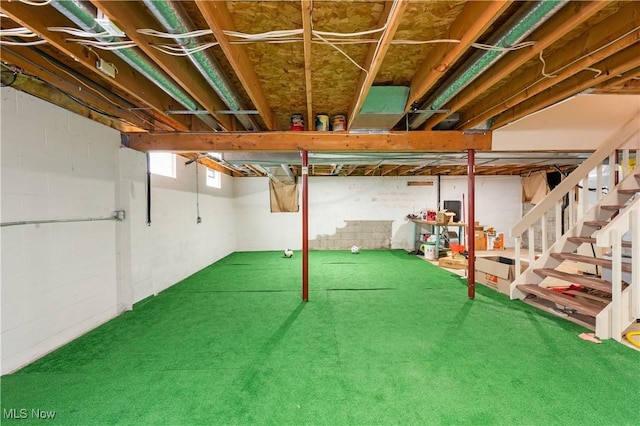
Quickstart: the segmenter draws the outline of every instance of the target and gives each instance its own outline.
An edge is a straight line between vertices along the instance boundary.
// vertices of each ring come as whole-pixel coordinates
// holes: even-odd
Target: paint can
[[[436,248],[435,244],[426,243],[428,244],[424,244],[424,255],[425,259],[430,260],[436,260]]]
[[[303,115],[301,114],[295,114],[291,115],[291,126],[290,130],[295,131],[303,131],[304,129],[304,122]]]
[[[347,129],[346,120],[346,116],[344,115],[334,115],[332,123],[333,131],[346,131]]]
[[[328,131],[329,129],[329,116],[325,114],[317,114],[316,116],[315,123],[315,127],[316,131]]]

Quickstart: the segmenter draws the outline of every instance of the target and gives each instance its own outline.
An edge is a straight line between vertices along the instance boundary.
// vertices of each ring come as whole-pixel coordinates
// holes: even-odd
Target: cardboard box
[[[438,263],[440,267],[443,267],[451,269],[465,269],[467,266],[467,259],[461,258],[463,259],[459,259],[448,257],[444,257],[439,259]]]
[[[506,295],[510,295],[510,285],[513,281],[515,277],[515,260],[499,256],[492,256],[490,257],[477,257],[475,261],[475,281]]]
[[[475,240],[475,250],[487,250],[487,243],[486,236],[482,230],[477,230],[474,232]]]

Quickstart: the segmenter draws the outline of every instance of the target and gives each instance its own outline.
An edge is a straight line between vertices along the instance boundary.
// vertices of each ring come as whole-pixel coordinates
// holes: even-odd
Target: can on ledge
[[[291,115],[291,125],[290,130],[293,131],[303,131],[304,129],[304,122],[303,115],[301,114],[295,114]]]
[[[329,116],[325,114],[318,114],[316,115],[315,124],[315,130],[318,131],[328,131],[329,129]]]
[[[346,117],[345,115],[334,115],[332,123],[333,131],[345,131],[347,130]]]

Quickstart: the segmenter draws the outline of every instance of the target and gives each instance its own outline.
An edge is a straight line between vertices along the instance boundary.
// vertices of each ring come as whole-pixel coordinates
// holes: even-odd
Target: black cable
[[[147,172],[146,183],[146,201],[147,225],[150,226],[151,224],[151,183],[150,160],[150,154],[146,153]]]

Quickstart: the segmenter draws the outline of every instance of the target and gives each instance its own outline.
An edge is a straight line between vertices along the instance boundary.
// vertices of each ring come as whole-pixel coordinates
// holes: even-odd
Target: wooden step
[[[582,263],[596,265],[607,268],[612,269],[612,261],[607,259],[593,257],[591,256],[586,256],[573,253],[551,253],[550,256],[551,257],[558,260],[565,260],[574,261]],[[632,268],[630,263],[622,263],[622,271],[631,272]]]
[[[516,287],[525,293],[531,294],[543,299],[551,301],[557,304],[574,310],[580,313],[594,317],[596,317],[602,309],[602,307],[573,297],[567,296],[545,288],[535,285],[517,285]]]
[[[588,237],[582,237],[578,236],[580,237],[568,237],[567,240],[571,242],[578,243],[595,244],[596,242],[596,238]],[[631,248],[633,244],[629,241],[622,241],[622,247],[626,247]]]
[[[579,285],[611,294],[611,283],[607,281],[598,278],[585,276],[585,275],[569,273],[548,268],[544,268],[540,269],[534,269],[534,272],[541,277],[553,277],[570,283]]]
[[[601,205],[600,208],[604,210],[609,210],[616,211],[621,210],[625,208],[625,205]]]
[[[640,188],[633,188],[629,189],[619,189],[616,191],[620,194],[630,194],[632,195],[640,192]]]
[[[586,221],[585,220],[584,225],[588,226],[601,228],[605,226],[610,222],[606,221],[599,221],[593,220],[595,221]]]

